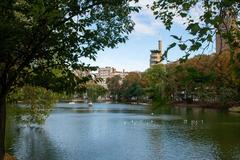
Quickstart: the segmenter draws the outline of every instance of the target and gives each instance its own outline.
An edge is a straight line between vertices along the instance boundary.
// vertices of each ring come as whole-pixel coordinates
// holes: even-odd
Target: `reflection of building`
[[[229,44],[226,41],[223,37],[223,35],[229,32],[231,32],[232,35],[235,36],[234,33],[236,31],[237,27],[236,20],[236,16],[232,14],[234,13],[228,12],[223,12],[221,16],[223,19],[223,21],[219,28],[219,30],[216,36],[216,52],[217,54],[223,52],[230,52]]]
[[[106,67],[104,68],[100,68],[98,69],[98,73],[96,74],[98,78],[101,78],[101,82],[99,82],[99,84],[106,88],[107,88],[107,86],[106,82],[107,78],[111,78],[116,75],[118,75],[122,78],[123,78],[129,73],[124,71],[126,70],[120,71],[116,71],[116,69],[112,67]]]
[[[162,41],[159,41],[158,44],[158,50],[151,50],[150,61],[150,68],[152,65],[159,64],[161,61],[161,57],[163,52],[162,49]]]

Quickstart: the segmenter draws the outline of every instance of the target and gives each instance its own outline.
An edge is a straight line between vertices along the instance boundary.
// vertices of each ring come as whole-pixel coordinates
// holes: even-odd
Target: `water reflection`
[[[230,160],[239,159],[240,155],[240,115],[234,115],[226,113],[216,112],[216,110],[180,108],[165,109],[162,111],[152,114],[153,111],[148,107],[134,105],[112,104],[95,104],[93,108],[89,108],[83,104],[76,104],[72,105],[64,104],[58,104],[42,129],[37,128],[33,129],[27,128],[23,128],[18,131],[13,128],[8,135],[15,135],[14,140],[9,148],[13,148],[12,153],[20,159],[53,160],[57,159],[66,160],[73,160],[77,159],[86,160],[165,160],[177,159],[179,160],[202,159],[226,159]],[[191,121],[198,122],[192,126]],[[185,119],[188,123],[183,123]],[[203,120],[204,123],[199,123]]]
[[[16,129],[16,136],[15,141],[13,145],[13,151],[19,160],[32,160],[30,159],[38,160],[49,159],[54,160],[61,159],[56,152],[55,153],[56,148],[51,141],[46,131],[42,128],[36,128],[22,127]]]

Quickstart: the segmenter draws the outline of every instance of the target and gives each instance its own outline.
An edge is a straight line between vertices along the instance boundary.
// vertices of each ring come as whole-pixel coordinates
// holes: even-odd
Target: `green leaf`
[[[184,3],[182,4],[183,10],[187,10],[186,11],[190,9],[191,5],[190,3]]]
[[[200,28],[199,23],[191,23],[191,25],[190,23],[186,29],[187,30],[189,30],[192,35],[195,35],[200,31],[201,27]]]
[[[202,45],[200,42],[197,42],[190,47],[190,51],[195,51],[199,49]]]
[[[174,39],[179,40],[179,41],[183,39],[182,38],[175,35],[171,35]]]
[[[187,46],[186,44],[180,44],[178,45],[181,50],[186,50]]]
[[[186,17],[187,15],[187,13],[181,12],[180,15],[182,17]]]
[[[165,52],[167,53],[169,50],[176,46],[176,45],[175,41],[174,43],[170,44],[166,50]]]

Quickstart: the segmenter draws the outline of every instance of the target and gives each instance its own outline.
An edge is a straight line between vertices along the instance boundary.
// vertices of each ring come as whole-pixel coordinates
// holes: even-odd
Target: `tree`
[[[168,51],[173,47],[177,46],[187,54],[180,59],[180,63],[186,61],[193,52],[200,50],[204,53],[214,42],[216,36],[216,54],[218,54],[215,58],[213,62],[208,64],[214,64],[213,73],[216,76],[214,81],[216,84],[211,87],[203,87],[206,88],[211,88],[219,97],[227,97],[221,94],[225,93],[221,91],[225,89],[228,93],[232,92],[231,96],[237,93],[236,88],[234,89],[233,85],[239,84],[238,77],[240,77],[239,69],[240,41],[240,18],[239,20],[240,12],[239,8],[240,4],[239,0],[217,0],[219,1],[211,0],[206,1],[204,0],[154,0],[153,4],[149,5],[153,11],[155,17],[163,22],[167,30],[170,30],[174,23],[176,17],[180,18],[186,30],[190,35],[187,39],[179,35],[172,35],[175,41],[169,45],[162,58],[167,58]],[[191,78],[187,77],[193,82],[201,76],[205,76],[206,84],[209,85],[208,79],[211,78],[211,73],[207,75],[197,68],[196,72],[184,69],[184,73],[188,74]],[[199,14],[196,18],[196,10],[194,9],[200,10]],[[223,53],[227,59],[221,59]],[[212,60],[209,56],[208,58]],[[201,83],[195,85],[199,85]],[[222,99],[224,98],[217,98]]]
[[[149,96],[149,98],[153,100],[153,102],[157,102],[164,103],[166,99],[167,96],[165,86],[166,88],[166,70],[164,65],[162,64],[156,64],[158,65],[153,65],[152,67],[145,71],[145,73],[144,73],[148,81],[147,92]]]
[[[187,60],[185,63],[173,62],[175,63],[168,63],[166,66],[167,75],[166,76],[166,86],[170,92],[173,101],[180,101],[187,100],[187,102],[192,102],[195,98],[195,102],[208,103],[212,104],[213,103],[218,104],[218,106],[227,107],[235,103],[239,103],[239,86],[238,72],[239,66],[239,62],[230,63],[231,55],[227,53],[223,53],[221,54],[216,54],[196,56]]]
[[[45,123],[45,121],[49,115],[50,111],[52,111],[53,105],[57,102],[58,96],[58,94],[54,93],[51,91],[41,87],[25,86],[20,89],[19,89],[14,93],[12,93],[11,97],[16,97],[17,101],[22,101],[24,106],[18,107],[20,106],[14,107],[12,107],[12,112],[14,112],[13,116],[16,118],[16,122],[18,122],[22,124],[25,124],[29,126],[33,124],[40,125]]]
[[[111,96],[112,96],[113,101],[118,100],[120,98],[121,92],[121,86],[122,78],[118,75],[116,75],[110,78],[107,78],[106,82],[107,84],[107,86]]]
[[[177,99],[177,95],[179,88],[179,80],[178,82],[180,75],[181,77],[182,73],[177,72],[177,69],[178,63],[174,62],[172,63],[170,63],[166,64],[166,77],[167,81],[166,86],[167,89],[166,90],[168,91],[167,94],[169,98],[169,100],[174,101]]]
[[[105,96],[107,92],[107,89],[102,86],[92,82],[88,82],[90,83],[87,83],[86,87],[87,95],[89,100],[94,102],[97,101],[98,97],[103,96]]]
[[[143,89],[141,81],[141,74],[134,72],[130,72],[123,80],[121,88],[122,96],[125,100],[130,101],[133,99],[136,99],[138,103],[139,98],[143,95]]]
[[[181,60],[186,60],[191,53],[200,49],[204,52],[208,46],[214,42],[216,34],[221,39],[219,43],[226,43],[232,55],[237,49],[239,53],[240,43],[239,44],[240,36],[240,32],[239,27],[240,23],[239,19],[240,13],[239,8],[240,2],[237,0],[228,1],[230,0],[218,0],[220,1],[211,0],[207,1],[203,0],[198,1],[196,0],[155,0],[151,8],[156,18],[161,20],[169,31],[173,25],[173,21],[175,17],[181,17],[184,25],[191,36],[191,37],[187,39],[183,39],[182,35],[171,35],[177,42],[170,44],[164,55],[166,58],[168,50],[178,45],[180,49],[186,52],[186,55]],[[193,8],[199,8],[201,12],[198,18],[190,13],[194,12]],[[221,47],[219,52],[221,52],[223,48]]]
[[[14,90],[17,86],[21,86],[30,75],[37,71],[42,73],[47,72],[52,72],[53,69],[60,69],[62,72],[61,76],[64,81],[73,82],[70,84],[78,84],[83,80],[73,75],[73,70],[78,69],[83,70],[90,67],[79,61],[81,57],[87,57],[95,60],[97,51],[102,50],[106,47],[114,47],[119,43],[126,42],[127,36],[133,29],[134,24],[131,20],[130,14],[139,9],[136,7],[132,7],[127,0],[98,0],[73,0],[69,1],[63,0],[9,0],[0,2],[0,33],[1,31],[0,40],[1,41],[0,48],[0,159],[2,159],[5,151],[4,147],[6,108],[6,98],[8,93]],[[60,75],[55,73],[52,78],[58,77]],[[68,85],[74,89],[75,85]]]

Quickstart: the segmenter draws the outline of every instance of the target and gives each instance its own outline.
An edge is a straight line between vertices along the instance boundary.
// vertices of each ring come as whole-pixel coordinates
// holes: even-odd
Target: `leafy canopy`
[[[164,24],[169,31],[173,24],[174,18],[179,17],[182,19],[182,22],[191,36],[191,37],[187,39],[183,39],[181,35],[171,35],[177,41],[171,44],[170,44],[164,55],[165,59],[169,50],[174,47],[177,46],[182,50],[186,52],[186,55],[181,60],[186,60],[191,53],[198,50],[202,50],[203,54],[207,48],[215,41],[215,36],[220,35],[230,47],[231,52],[234,52],[235,49],[240,48],[240,44],[239,42],[240,38],[240,34],[239,27],[240,23],[239,19],[240,13],[240,0],[176,0],[155,0],[151,6],[156,19],[160,19]],[[196,12],[196,8],[201,11],[199,17],[194,16],[193,12]]]
[[[81,57],[86,57],[95,60],[97,52],[107,47],[113,48],[119,43],[123,43],[127,40],[127,36],[133,29],[134,24],[130,15],[133,12],[138,11],[138,7],[131,6],[128,0],[49,0],[9,0],[0,2],[0,33],[1,31],[0,40],[0,78],[1,80],[0,91],[5,92],[10,90],[17,86],[22,85],[25,80],[33,75],[41,75],[40,73],[45,73],[38,77],[39,78],[43,77],[42,80],[46,79],[63,77],[64,80],[73,83],[71,86],[73,90],[77,83],[82,82],[82,77],[77,77],[73,75],[73,70],[79,70],[84,71],[86,68],[91,70],[95,68],[81,62]],[[61,73],[55,73],[56,69]]]
[[[104,96],[106,95],[107,91],[107,89],[100,85],[93,82],[88,82],[86,85],[86,89],[87,87],[86,91],[89,102],[90,101],[96,102],[97,101],[99,97]]]

